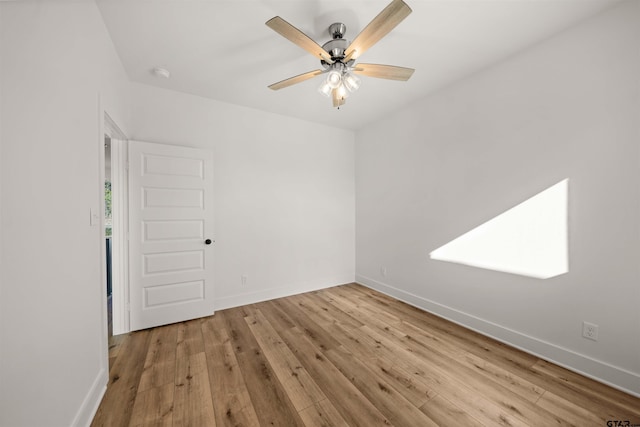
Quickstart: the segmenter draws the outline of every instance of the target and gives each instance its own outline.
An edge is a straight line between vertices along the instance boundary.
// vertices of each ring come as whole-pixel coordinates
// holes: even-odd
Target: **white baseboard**
[[[297,283],[286,286],[245,293],[216,299],[215,309],[216,311],[265,301],[317,290],[324,289],[344,284],[353,282],[353,276],[350,277],[330,279],[310,282],[311,283]]]
[[[362,275],[356,275],[356,282],[362,285],[386,294],[404,302],[489,337],[580,374],[640,398],[640,375],[621,368],[562,347],[536,338],[463,312],[458,310],[402,290]]]
[[[90,426],[106,391],[109,377],[108,376],[108,370],[101,369],[80,407],[71,425],[73,427],[88,427]]]

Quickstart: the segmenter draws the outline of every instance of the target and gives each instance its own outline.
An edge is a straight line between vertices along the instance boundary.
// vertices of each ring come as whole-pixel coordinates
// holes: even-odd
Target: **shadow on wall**
[[[430,253],[431,259],[450,262],[542,279],[548,279],[568,272],[568,187],[569,179],[565,179],[512,208],[453,240]]]

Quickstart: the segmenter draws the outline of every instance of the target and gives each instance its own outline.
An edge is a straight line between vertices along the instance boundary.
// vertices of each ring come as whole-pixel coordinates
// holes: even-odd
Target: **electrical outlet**
[[[380,274],[382,277],[386,277],[387,273],[387,271],[386,267],[381,267],[380,270]]]
[[[247,275],[241,275],[241,283],[242,285],[246,285],[247,283],[247,279],[248,281]]]
[[[582,333],[583,337],[591,340],[596,341],[598,340],[598,325],[584,321],[583,322],[583,331]]]

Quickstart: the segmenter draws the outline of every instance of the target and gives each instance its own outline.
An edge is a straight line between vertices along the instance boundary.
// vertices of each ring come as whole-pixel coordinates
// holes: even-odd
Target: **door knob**
[[[205,242],[206,245],[210,245],[212,242],[212,240],[210,239],[206,239]]]

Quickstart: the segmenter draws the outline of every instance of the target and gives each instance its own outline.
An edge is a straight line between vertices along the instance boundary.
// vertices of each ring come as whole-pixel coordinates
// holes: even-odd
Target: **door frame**
[[[111,140],[111,172],[112,194],[112,303],[113,335],[123,334],[130,331],[129,320],[128,264],[128,193],[127,170],[128,166],[127,151],[127,137],[108,114],[104,111],[104,134],[102,138],[104,144],[104,136],[108,136]],[[102,148],[102,169],[101,173],[102,191],[102,224],[101,228],[102,242],[102,263],[106,260],[105,238],[104,185],[104,148]],[[104,268],[103,281],[103,290],[107,287],[106,267]],[[105,294],[105,308],[107,303]]]

